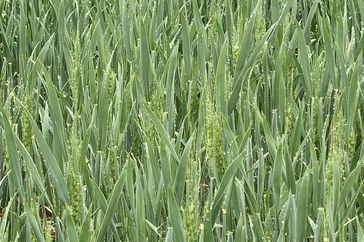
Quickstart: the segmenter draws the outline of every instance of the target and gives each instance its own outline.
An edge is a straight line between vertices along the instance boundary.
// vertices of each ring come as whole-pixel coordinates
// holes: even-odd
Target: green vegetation
[[[364,23],[364,2],[353,0],[149,0],[87,0],[0,0],[0,241],[131,241],[135,242],[176,241],[232,242],[253,241],[364,241],[364,142],[364,77],[363,73]]]

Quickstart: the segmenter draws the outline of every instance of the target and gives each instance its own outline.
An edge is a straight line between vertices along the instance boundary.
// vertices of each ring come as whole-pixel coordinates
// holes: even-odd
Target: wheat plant
[[[364,97],[364,2],[352,0],[189,0],[0,0],[0,241],[64,241],[187,242],[298,241],[364,241],[364,127],[363,123]]]

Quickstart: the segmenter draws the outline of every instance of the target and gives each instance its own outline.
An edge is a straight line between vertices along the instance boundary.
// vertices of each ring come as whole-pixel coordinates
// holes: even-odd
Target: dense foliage
[[[364,36],[364,2],[353,0],[130,0],[0,0],[0,241],[168,241],[227,241],[364,241],[364,171],[363,126],[364,92],[363,58]]]

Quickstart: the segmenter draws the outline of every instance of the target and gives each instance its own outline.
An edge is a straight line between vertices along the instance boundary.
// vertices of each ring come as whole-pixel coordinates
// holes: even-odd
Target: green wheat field
[[[0,241],[39,242],[62,241],[171,242],[251,242],[280,241],[295,242],[308,241],[319,242],[364,241],[364,1],[358,0],[0,0]]]

